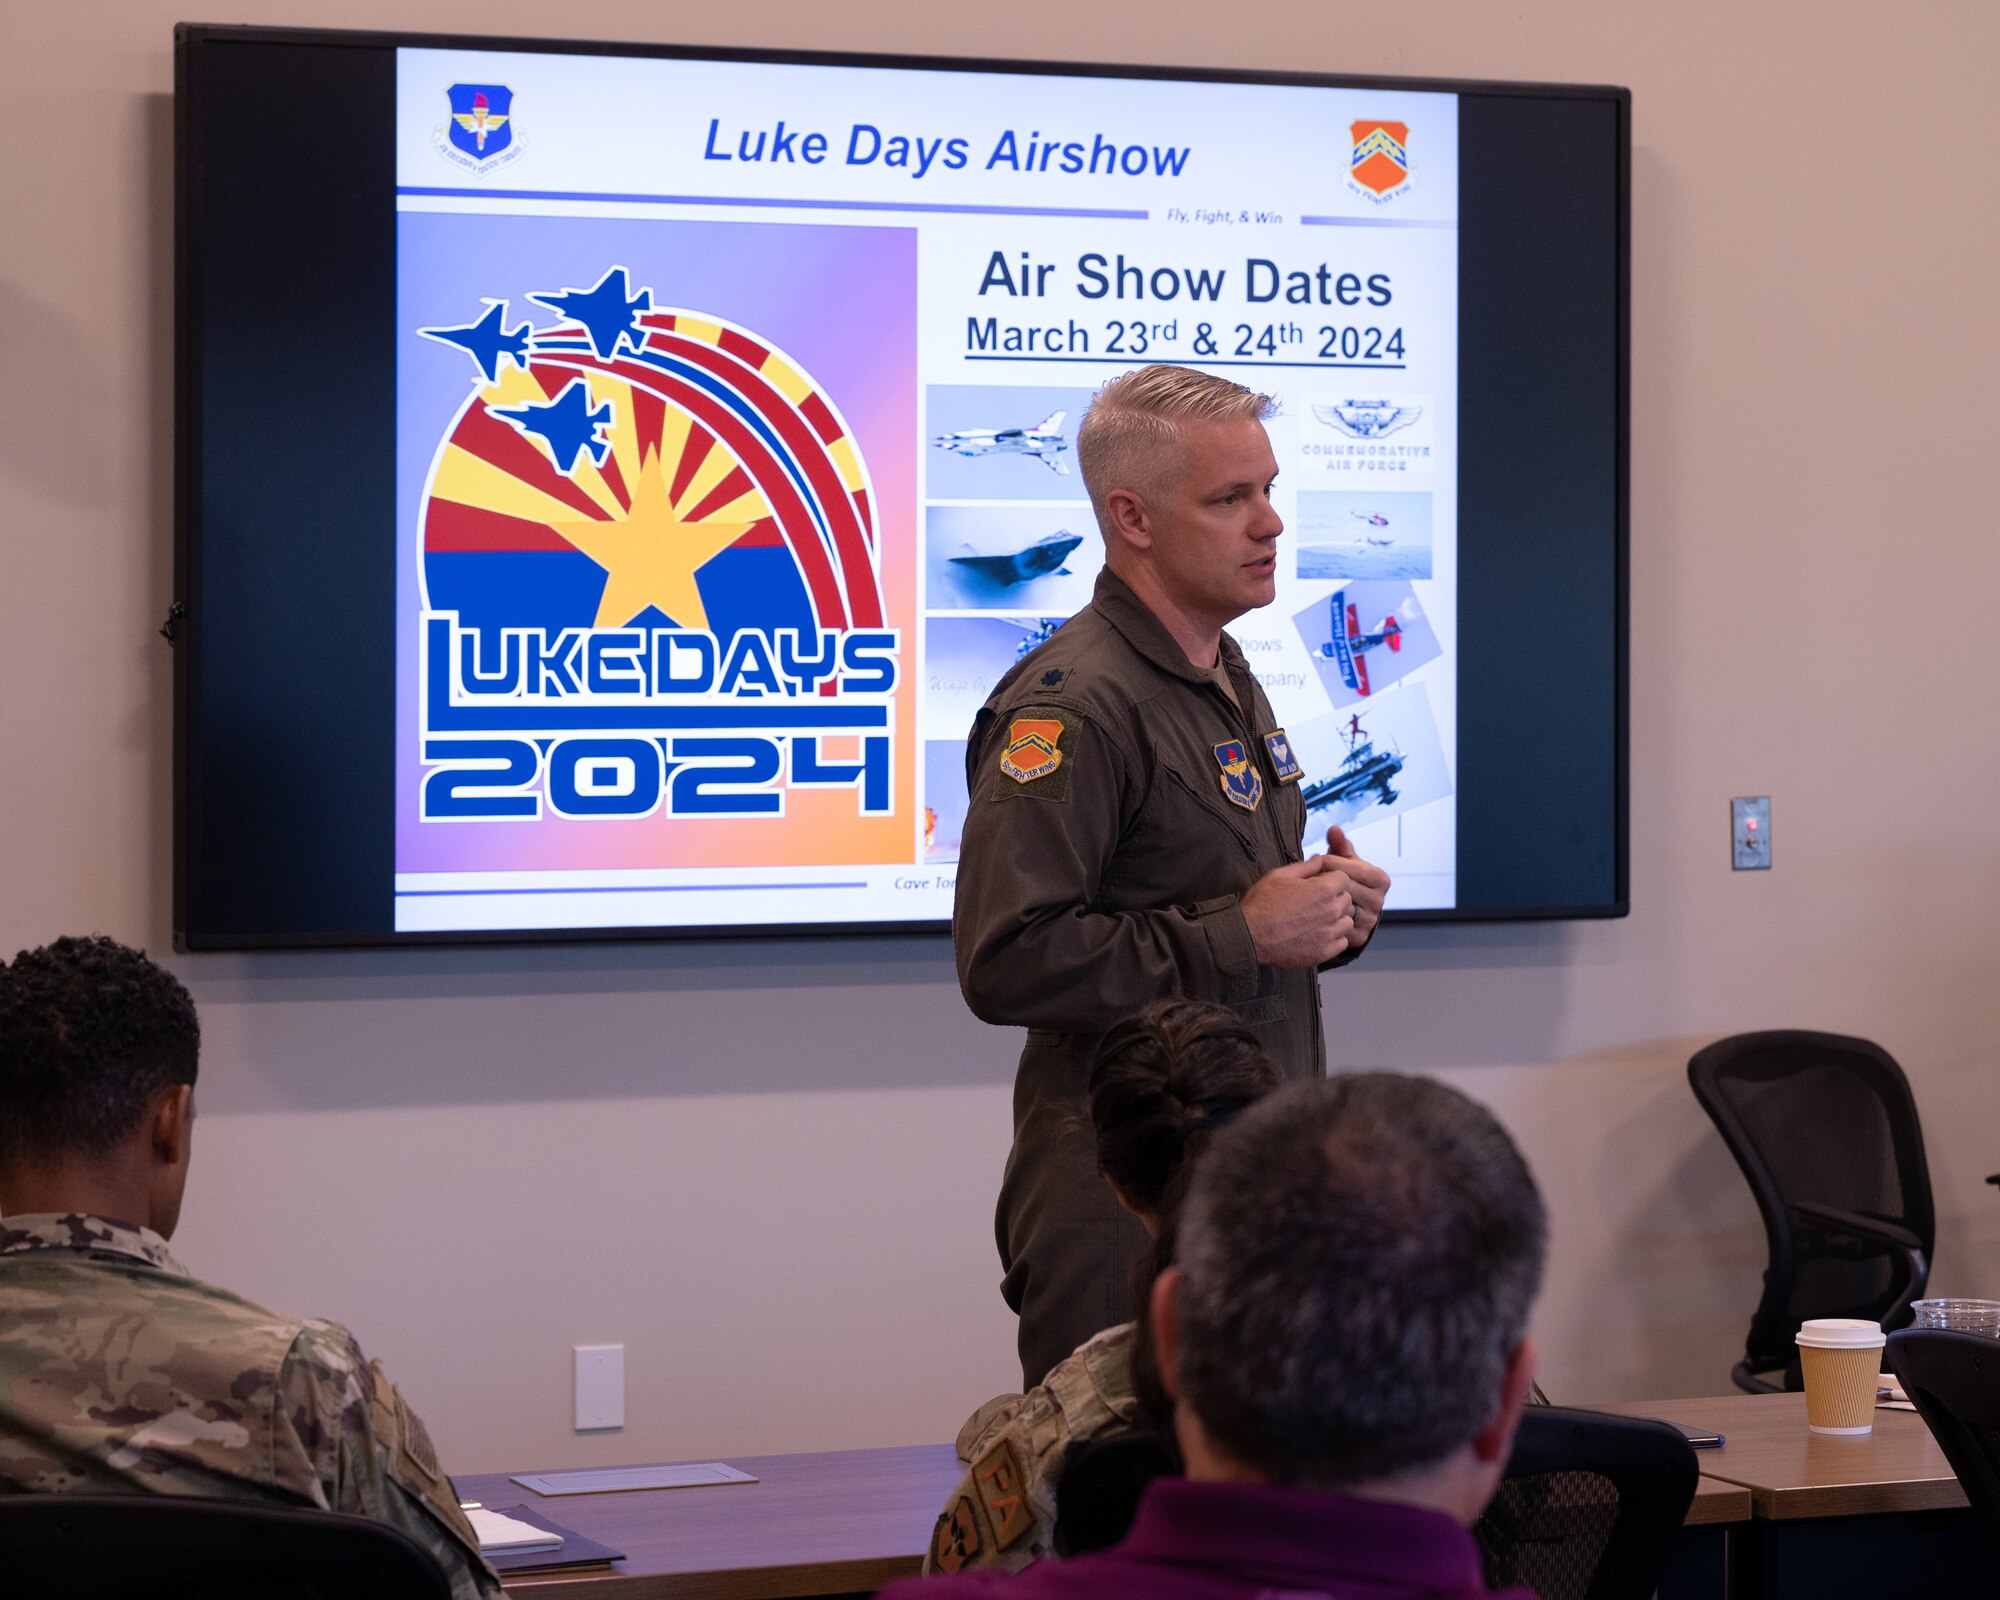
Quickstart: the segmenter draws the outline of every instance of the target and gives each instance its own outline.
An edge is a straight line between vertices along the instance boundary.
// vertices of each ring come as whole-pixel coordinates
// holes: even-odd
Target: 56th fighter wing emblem
[[[1007,745],[1000,759],[1001,772],[1017,783],[1026,784],[1055,773],[1063,759],[1058,744],[1065,728],[1058,718],[1019,718],[1010,723]]]

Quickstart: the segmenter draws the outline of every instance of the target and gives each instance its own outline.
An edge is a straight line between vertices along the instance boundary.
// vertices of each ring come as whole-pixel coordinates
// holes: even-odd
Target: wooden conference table
[[[1710,1429],[1726,1436],[1724,1446],[1697,1452],[1705,1482],[1737,1484],[1750,1496],[1750,1521],[1727,1532],[1721,1586],[1691,1565],[1678,1593],[1745,1600],[1841,1600],[1903,1594],[1967,1595],[2000,1593],[2000,1567],[1971,1514],[1964,1491],[1922,1420],[1913,1412],[1877,1409],[1872,1433],[1857,1438],[1815,1434],[1807,1428],[1802,1394],[1732,1396],[1606,1405],[1599,1409]]]
[[[1661,1590],[1663,1600],[1692,1596],[1753,1600],[1825,1599],[1923,1592],[1966,1594],[2000,1591],[2000,1570],[1982,1543],[1954,1474],[1915,1413],[1877,1411],[1874,1432],[1863,1439],[1815,1435],[1806,1429],[1802,1395],[1732,1396],[1613,1404],[1600,1409],[1705,1427],[1726,1435],[1723,1447],[1698,1452],[1703,1475]],[[963,1470],[950,1445],[727,1458],[760,1481],[754,1484],[554,1497],[541,1497],[497,1474],[459,1478],[460,1496],[496,1509],[523,1504],[574,1531],[627,1552],[610,1568],[508,1578],[508,1592],[528,1600],[796,1600],[800,1597],[867,1593],[892,1579],[916,1572],[936,1515]]]
[[[575,1532],[625,1551],[627,1559],[608,1569],[509,1577],[507,1591],[528,1600],[796,1600],[800,1597],[864,1593],[917,1571],[935,1519],[963,1470],[950,1444],[727,1459],[759,1480],[756,1484],[553,1497],[538,1496],[502,1475],[466,1475],[456,1480],[461,1497],[497,1509],[523,1504]],[[1687,1518],[1690,1529],[1746,1522],[1751,1514],[1751,1493],[1740,1485],[1703,1479]]]
[[[1873,1432],[1860,1438],[1816,1434],[1807,1429],[1803,1394],[1734,1396],[1602,1405],[1595,1409],[1712,1429],[1726,1436],[1723,1446],[1697,1452],[1704,1478],[1740,1485],[1748,1491],[1754,1518],[1779,1521],[1964,1509],[1969,1502],[1924,1422],[1913,1412],[1876,1410]]]

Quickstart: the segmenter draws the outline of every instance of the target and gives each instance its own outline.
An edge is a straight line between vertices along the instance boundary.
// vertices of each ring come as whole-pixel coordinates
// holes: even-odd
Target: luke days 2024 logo
[[[874,496],[859,446],[830,398],[795,362],[753,333],[704,314],[660,306],[615,265],[592,286],[529,293],[561,319],[546,329],[509,321],[508,302],[494,299],[469,323],[415,330],[465,352],[477,369],[473,387],[437,449],[419,518],[421,808],[424,822],[587,819],[783,817],[788,789],[853,789],[860,817],[892,814],[893,694],[900,676],[900,633],[885,625]]]

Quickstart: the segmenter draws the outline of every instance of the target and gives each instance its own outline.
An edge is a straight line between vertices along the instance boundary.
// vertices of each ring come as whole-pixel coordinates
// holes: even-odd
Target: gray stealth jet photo
[[[1064,453],[1069,449],[1069,442],[1062,432],[1067,413],[1059,410],[1034,426],[999,429],[962,429],[935,437],[933,446],[967,458],[980,458],[1000,455],[1024,455],[1041,461],[1059,475],[1070,476],[1070,469]]]
[[[1062,529],[1013,552],[987,554],[975,553],[951,556],[951,562],[992,583],[1011,586],[1052,574],[1068,575],[1063,562],[1083,542],[1082,538]]]

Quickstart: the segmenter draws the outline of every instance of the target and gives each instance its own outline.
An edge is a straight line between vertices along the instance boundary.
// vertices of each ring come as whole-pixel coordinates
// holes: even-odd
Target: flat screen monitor
[[[1275,600],[1231,625],[1301,771],[1311,845],[1334,823],[1393,875],[1392,920],[1611,916],[1626,910],[1627,92],[1596,88],[187,26],[178,32],[176,929],[188,948],[903,930],[947,924],[965,819],[967,730],[997,680],[1090,600],[1105,554],[1077,462],[1077,429],[1099,384],[1152,361],[1194,365],[1268,394],[1283,522]]]

